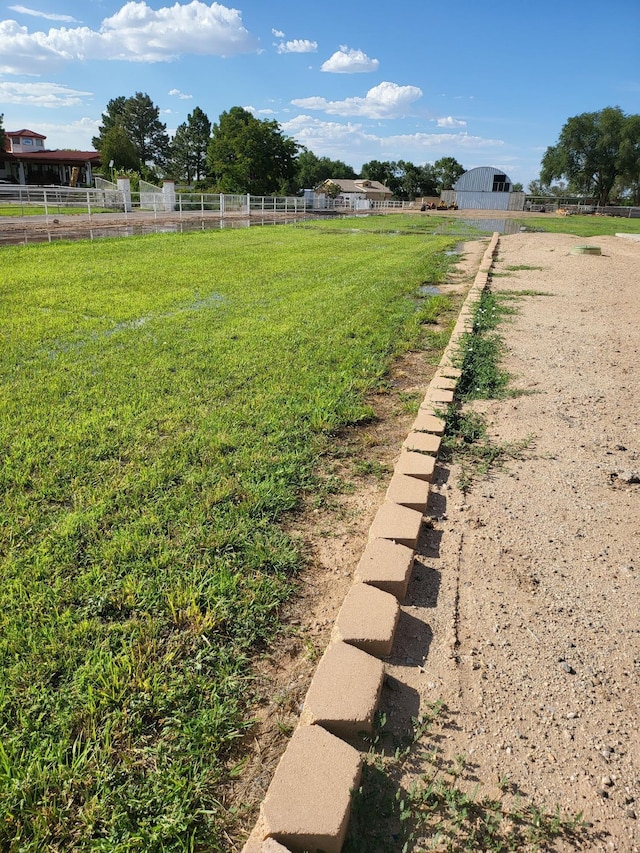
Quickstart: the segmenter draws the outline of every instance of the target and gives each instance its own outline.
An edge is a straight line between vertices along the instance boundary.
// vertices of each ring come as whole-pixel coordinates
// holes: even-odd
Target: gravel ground
[[[508,352],[505,364],[520,395],[473,405],[486,416],[493,441],[501,443],[531,438],[523,457],[479,480],[464,494],[457,485],[460,468],[440,465],[429,509],[432,522],[422,542],[390,671],[403,691],[384,690],[383,702],[390,720],[398,725],[426,704],[443,698],[448,709],[441,747],[448,756],[465,753],[482,788],[495,795],[499,778],[508,778],[512,790],[553,810],[557,802],[569,814],[581,812],[588,825],[579,847],[559,844],[554,849],[640,851],[640,740],[638,730],[640,647],[640,378],[640,242],[618,237],[583,239],[563,235],[522,233],[501,238],[492,289],[524,293],[517,299],[517,313],[500,327]],[[585,243],[601,246],[602,256],[571,254],[571,248]],[[418,763],[414,777],[427,769]]]

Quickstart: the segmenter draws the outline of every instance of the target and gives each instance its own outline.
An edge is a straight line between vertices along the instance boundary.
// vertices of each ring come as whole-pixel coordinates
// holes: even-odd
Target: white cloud
[[[282,39],[285,37],[285,33],[283,31],[272,28],[271,33],[272,31],[272,35],[276,38]]]
[[[256,50],[257,42],[244,27],[239,12],[214,2],[209,5],[198,0],[154,10],[143,1],[130,0],[112,16],[104,19],[99,31],[84,27],[51,29],[47,32],[33,32],[11,20],[0,21],[0,73],[35,73],[74,60],[119,60],[135,62],[158,62],[171,60],[185,54],[226,56]]]
[[[63,85],[42,82],[34,83],[0,82],[0,103],[7,104],[18,104],[36,107],[55,108],[77,106],[94,94],[91,92],[73,89]]]
[[[416,149],[428,148],[437,148],[446,146],[452,149],[474,149],[500,146],[504,145],[504,140],[493,139],[470,135],[466,133],[449,134],[445,133],[437,134],[420,133],[388,136],[385,141],[394,145],[404,144]]]
[[[43,11],[35,10],[19,5],[14,5],[7,8],[20,14],[37,17],[40,17],[47,20],[57,21],[67,23],[74,23],[78,21],[72,15],[69,15],[41,12]]]
[[[91,138],[98,134],[100,121],[85,117],[73,122],[58,123],[38,121],[37,128],[33,127],[32,117],[26,117],[13,121],[9,130],[30,127],[46,136],[45,147],[49,149],[63,149],[92,150]]]
[[[359,151],[368,148],[377,149],[377,137],[364,131],[362,125],[358,123],[351,123],[343,124],[336,122],[325,122],[308,115],[300,115],[280,125],[285,134],[292,136],[319,156],[328,156],[334,159],[340,159],[350,163],[357,159]],[[363,162],[369,159],[373,159],[376,155],[372,154],[358,162]]]
[[[456,119],[451,116],[437,118],[437,126],[442,127],[455,128],[466,127],[467,123],[466,121]]]
[[[293,53],[312,53],[317,51],[318,46],[317,42],[308,40],[295,39],[284,42],[281,42],[276,45],[278,54]]]
[[[335,73],[359,73],[376,71],[379,66],[379,60],[369,58],[362,50],[349,49],[346,45],[341,45],[339,51],[335,52],[329,59],[325,61],[321,67],[321,71]]]
[[[268,108],[258,109],[252,105],[248,105],[243,108],[250,112],[254,115],[261,115],[270,116],[276,114],[274,110]]]
[[[504,145],[503,140],[487,139],[462,133],[435,133],[395,134],[388,136],[372,133],[363,124],[354,122],[341,123],[333,121],[323,121],[312,116],[302,114],[280,125],[284,131],[319,156],[327,156],[333,159],[341,159],[356,169],[371,159],[393,160],[404,159],[416,163],[433,162],[441,156],[457,156],[466,160],[474,156],[479,163],[486,161],[486,150],[492,148],[497,149]]]
[[[348,98],[343,101],[329,101],[321,97],[315,97],[293,100],[292,104],[304,109],[321,110],[329,114],[348,116],[358,116],[373,119],[387,119],[404,117],[408,114],[412,103],[422,97],[422,90],[414,86],[400,86],[391,82],[383,82],[368,91],[364,97],[356,97]]]
[[[175,88],[168,91],[169,96],[176,96],[180,99],[186,100],[187,99],[192,99],[192,95],[181,92],[181,90]]]

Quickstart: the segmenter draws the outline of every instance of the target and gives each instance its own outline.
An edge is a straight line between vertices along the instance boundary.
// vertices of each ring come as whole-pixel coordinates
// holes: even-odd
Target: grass
[[[420,316],[433,313],[419,293],[420,282],[443,279],[452,261],[443,254],[451,239],[367,230],[345,233],[341,224],[320,222],[313,226],[213,232],[2,248],[0,275],[2,347],[0,415],[2,508],[0,527],[0,848],[4,851],[217,851],[229,849],[225,834],[238,818],[226,800],[226,784],[244,765],[239,743],[251,724],[251,660],[278,632],[278,607],[294,591],[304,549],[284,533],[280,522],[297,509],[305,490],[324,503],[345,484],[317,478],[317,461],[340,429],[374,417],[366,397],[381,384],[396,354],[431,343]]]
[[[41,216],[47,214],[51,216],[64,215],[85,215],[89,212],[87,206],[62,206],[53,202],[47,206],[27,203],[22,204],[9,202],[5,203],[0,203],[0,217],[18,217]],[[91,214],[108,213],[113,213],[113,209],[92,207]]]
[[[574,815],[564,814],[557,805],[552,809],[527,799],[515,790],[507,778],[499,780],[498,794],[485,792],[475,780],[475,769],[464,755],[448,756],[434,744],[444,740],[443,734],[450,722],[447,708],[441,703],[435,703],[419,718],[414,719],[412,729],[401,739],[384,730],[386,721],[383,716],[380,728],[371,745],[364,768],[362,784],[354,794],[351,822],[343,853],[406,853],[413,850],[429,850],[454,852],[493,851],[499,853],[546,850],[557,840],[576,848],[593,839],[580,814]],[[403,774],[418,762],[429,768],[407,788]]]
[[[590,215],[579,215],[564,217],[559,217],[550,215],[546,217],[529,217],[519,223],[528,230],[538,230],[546,232],[561,233],[587,237],[613,235],[617,233],[625,233],[640,234],[640,219],[632,219],[617,217],[610,217]]]

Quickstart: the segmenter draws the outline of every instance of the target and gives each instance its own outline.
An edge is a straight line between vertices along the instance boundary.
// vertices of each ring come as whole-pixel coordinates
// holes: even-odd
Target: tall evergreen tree
[[[134,146],[141,165],[153,164],[161,167],[165,164],[169,149],[169,138],[166,132],[166,125],[159,120],[159,108],[155,106],[147,94],[137,92],[134,96],[127,98],[120,96],[109,101],[106,110],[103,114],[98,136],[93,138],[92,143],[97,150],[102,151],[105,135],[117,125],[121,126]]]
[[[103,170],[112,162],[114,170],[130,170],[139,171],[141,167],[140,159],[135,146],[122,124],[116,123],[103,134],[100,149]]]
[[[206,158],[208,145],[211,137],[211,123],[207,115],[197,106],[192,113],[188,115],[187,121],[179,126],[172,141],[170,151],[170,161],[176,177],[189,183],[194,179],[199,180],[206,176]]]

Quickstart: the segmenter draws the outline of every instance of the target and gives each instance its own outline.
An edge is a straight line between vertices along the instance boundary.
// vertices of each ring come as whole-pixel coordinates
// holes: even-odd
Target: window
[[[493,179],[493,183],[492,192],[510,192],[510,185],[505,174],[494,174]]]
[[[42,139],[36,139],[35,142],[36,147],[41,148],[45,147]]]
[[[31,138],[22,138],[21,142],[23,146],[32,146],[33,144],[33,139]]]

